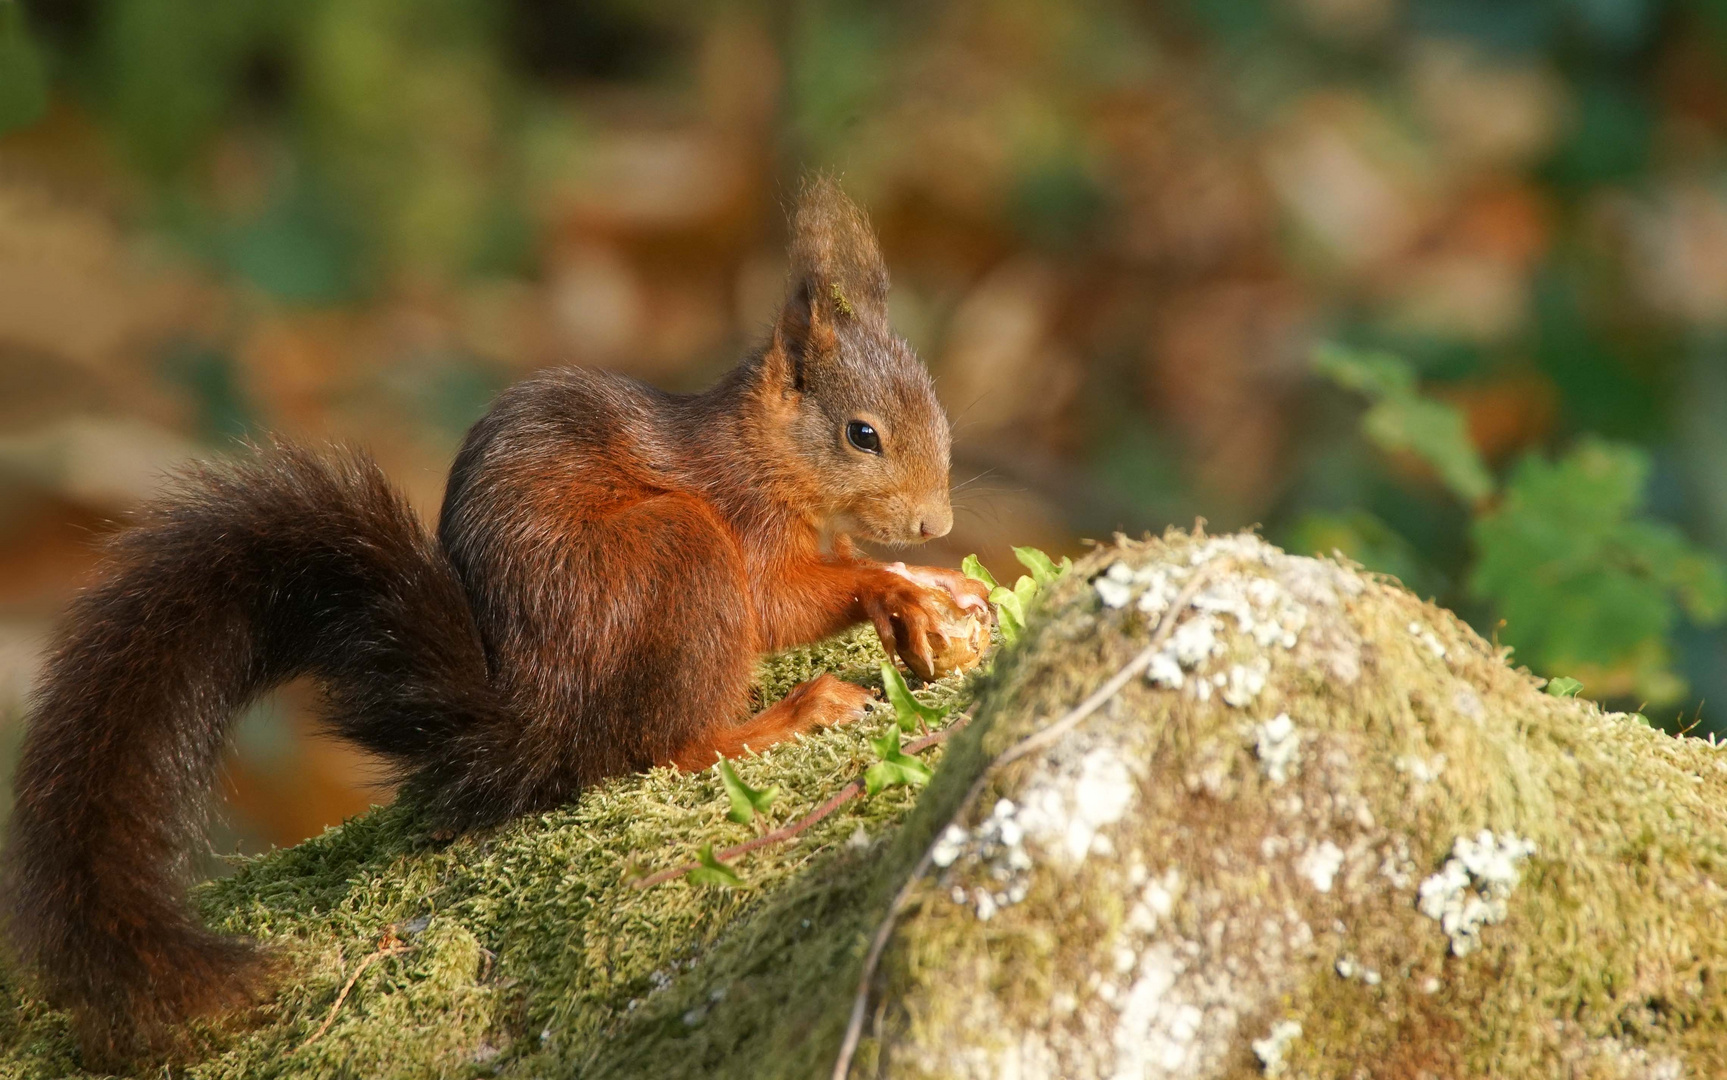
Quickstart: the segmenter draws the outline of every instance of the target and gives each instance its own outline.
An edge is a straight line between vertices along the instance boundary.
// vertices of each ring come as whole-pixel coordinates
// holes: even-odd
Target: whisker
[[[989,495],[1007,495],[1019,493],[1023,493],[1025,489],[1019,485],[1004,483],[981,484],[949,493],[952,498],[966,498]]]
[[[971,505],[961,505],[955,507],[956,514],[963,512],[980,521],[993,525],[1001,525],[1001,507],[991,504],[987,504],[982,508]]]
[[[996,473],[996,468],[988,468],[968,479],[958,484],[951,486],[950,492],[958,492],[981,479],[988,477]]]
[[[970,508],[980,506],[998,506],[1010,501],[1014,492],[1003,490],[996,492],[978,492],[972,497],[950,500],[950,505],[956,508]]]

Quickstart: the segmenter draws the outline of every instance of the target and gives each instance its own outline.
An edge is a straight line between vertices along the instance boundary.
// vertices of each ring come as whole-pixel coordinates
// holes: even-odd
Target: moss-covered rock
[[[1544,692],[1456,619],[1389,583],[1330,562],[1290,557],[1255,538],[1172,536],[1098,550],[1049,591],[1023,643],[1001,654],[990,677],[933,688],[937,697],[976,705],[922,797],[902,787],[855,800],[798,838],[739,858],[742,890],[675,882],[638,890],[642,875],[749,837],[758,826],[729,823],[719,777],[661,772],[608,784],[567,808],[439,847],[402,807],[378,810],[295,848],[253,860],[199,894],[211,922],[275,942],[288,966],[280,994],[245,1031],[215,1031],[188,1076],[376,1076],[813,1077],[831,1073],[869,940],[920,857],[934,848],[878,969],[854,1075],[957,1077],[1468,1076],[1651,1078],[1727,1075],[1726,751]],[[737,764],[747,784],[779,786],[778,822],[819,805],[869,765],[886,713]],[[11,979],[0,990],[0,1074],[33,1078],[76,1074],[65,1022]],[[1051,748],[988,771],[980,797],[949,823],[989,762],[1072,707],[1145,650],[1159,621],[1196,573],[1204,577],[1148,668]],[[862,632],[764,664],[764,700],[820,667],[865,680],[880,656]]]

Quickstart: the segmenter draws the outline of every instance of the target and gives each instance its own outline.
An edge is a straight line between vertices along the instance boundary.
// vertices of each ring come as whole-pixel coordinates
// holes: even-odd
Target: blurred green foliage
[[[1717,626],[1727,611],[1727,580],[1720,561],[1698,550],[1672,526],[1646,518],[1645,493],[1650,466],[1647,455],[1632,447],[1588,438],[1555,463],[1537,454],[1524,457],[1511,472],[1499,505],[1476,519],[1473,529],[1478,555],[1467,584],[1474,595],[1490,601],[1505,621],[1503,636],[1537,670],[1578,675],[1592,693],[1671,705],[1686,689],[1673,670],[1669,642],[1681,612],[1698,623]]]
[[[48,100],[48,88],[46,66],[39,50],[28,34],[22,5],[15,0],[0,0],[0,133],[32,124],[45,112]]]
[[[1367,396],[1372,403],[1362,419],[1363,433],[1383,450],[1412,454],[1433,466],[1448,489],[1468,503],[1476,503],[1492,492],[1494,483],[1469,435],[1465,420],[1456,408],[1421,395],[1416,374],[1407,363],[1388,353],[1352,352],[1332,346],[1323,346],[1315,353],[1315,367],[1324,375],[1345,388]]]
[[[1412,454],[1433,468],[1453,494],[1475,508],[1470,532],[1474,551],[1467,579],[1468,592],[1497,618],[1500,638],[1515,649],[1521,661],[1544,673],[1563,673],[1596,695],[1669,705],[1686,693],[1686,684],[1674,671],[1670,642],[1681,613],[1700,625],[1719,625],[1727,614],[1727,570],[1720,560],[1694,546],[1673,526],[1647,518],[1645,496],[1650,469],[1649,456],[1635,447],[1587,437],[1556,462],[1536,452],[1520,458],[1500,490],[1467,435],[1462,417],[1453,407],[1422,395],[1412,366],[1389,353],[1351,351],[1331,344],[1315,350],[1314,367],[1341,387],[1365,395],[1372,403],[1361,418],[1362,433],[1383,450]],[[1360,512],[1343,516],[1308,515],[1295,534],[1304,548],[1343,551],[1372,569],[1421,581],[1424,572],[1407,542],[1375,519]]]
[[[1726,444],[1727,402],[1701,393],[1727,356],[1727,208],[1727,1],[1709,0],[1192,0],[1161,6],[1106,0],[695,2],[691,0],[34,0],[0,0],[0,135],[76,111],[115,149],[138,227],[169,235],[257,310],[359,309],[429,296],[464,310],[475,282],[540,290],[493,321],[505,326],[623,297],[641,307],[608,364],[663,328],[733,320],[748,263],[773,244],[772,205],[806,166],[835,168],[879,216],[919,343],[944,384],[961,314],[1002,333],[972,350],[1005,366],[967,389],[989,411],[992,380],[1050,388],[1001,419],[978,471],[1020,463],[1075,537],[1209,519],[1216,529],[1253,525],[1296,551],[1340,550],[1459,611],[1543,674],[1579,677],[1589,694],[1665,703],[1727,693],[1718,556],[1727,552]],[[501,385],[583,337],[538,327],[543,344],[504,360],[467,341],[420,339],[378,384],[447,444]],[[256,430],[274,417],[247,374],[260,360],[237,340],[171,342],[158,365],[207,439]],[[688,193],[740,176],[761,204],[667,223],[656,183]],[[751,331],[750,315],[686,348],[698,376]],[[361,389],[295,384],[302,408],[350,403]],[[729,157],[658,137],[693,130],[735,152]],[[642,373],[670,384],[686,377],[660,355]],[[348,353],[333,345],[307,367],[337,370]],[[1008,633],[1026,595],[1002,589]],[[1004,266],[1019,285],[979,301]],[[1318,338],[1342,343],[1301,361]]]
[[[72,10],[74,27],[60,36],[60,66],[69,85],[99,113],[141,177],[157,188],[163,221],[216,261],[273,295],[305,303],[349,299],[378,284],[380,274],[411,268],[434,275],[504,261],[521,248],[522,221],[508,210],[519,193],[508,189],[513,172],[496,161],[510,83],[502,68],[502,6],[482,0],[331,0],[237,0],[212,5],[189,0],[99,0],[88,5],[39,5],[51,29]],[[37,52],[22,32],[23,4],[0,0],[0,132],[31,122],[46,105]],[[200,171],[217,145],[249,126],[283,140],[257,196],[244,208],[219,206]]]

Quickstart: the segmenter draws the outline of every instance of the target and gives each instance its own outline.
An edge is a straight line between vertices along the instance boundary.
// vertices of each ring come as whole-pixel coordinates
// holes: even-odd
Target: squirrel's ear
[[[846,197],[833,177],[818,173],[805,180],[794,214],[790,259],[794,281],[809,290],[813,306],[836,319],[859,319],[879,322],[885,327],[887,316],[888,273],[876,239],[864,213]]]
[[[819,357],[832,351],[837,344],[831,308],[820,302],[820,295],[807,279],[794,280],[791,291],[776,321],[772,340],[766,352],[764,367],[767,380],[781,391],[803,391],[808,370]]]
[[[845,320],[866,321],[886,330],[888,275],[878,245],[863,212],[843,194],[834,178],[818,174],[806,180],[794,213],[790,257],[792,276],[790,293],[776,323],[765,366],[768,377],[783,389],[802,391],[809,368],[836,347],[836,327]]]

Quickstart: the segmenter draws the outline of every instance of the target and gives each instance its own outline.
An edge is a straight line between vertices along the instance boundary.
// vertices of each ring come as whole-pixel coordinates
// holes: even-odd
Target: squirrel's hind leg
[[[719,757],[736,757],[751,751],[760,751],[799,732],[851,721],[860,717],[875,695],[871,690],[825,673],[795,687],[780,701],[740,724],[718,726],[691,740],[674,754],[669,763],[685,771],[696,771],[709,767]]]

